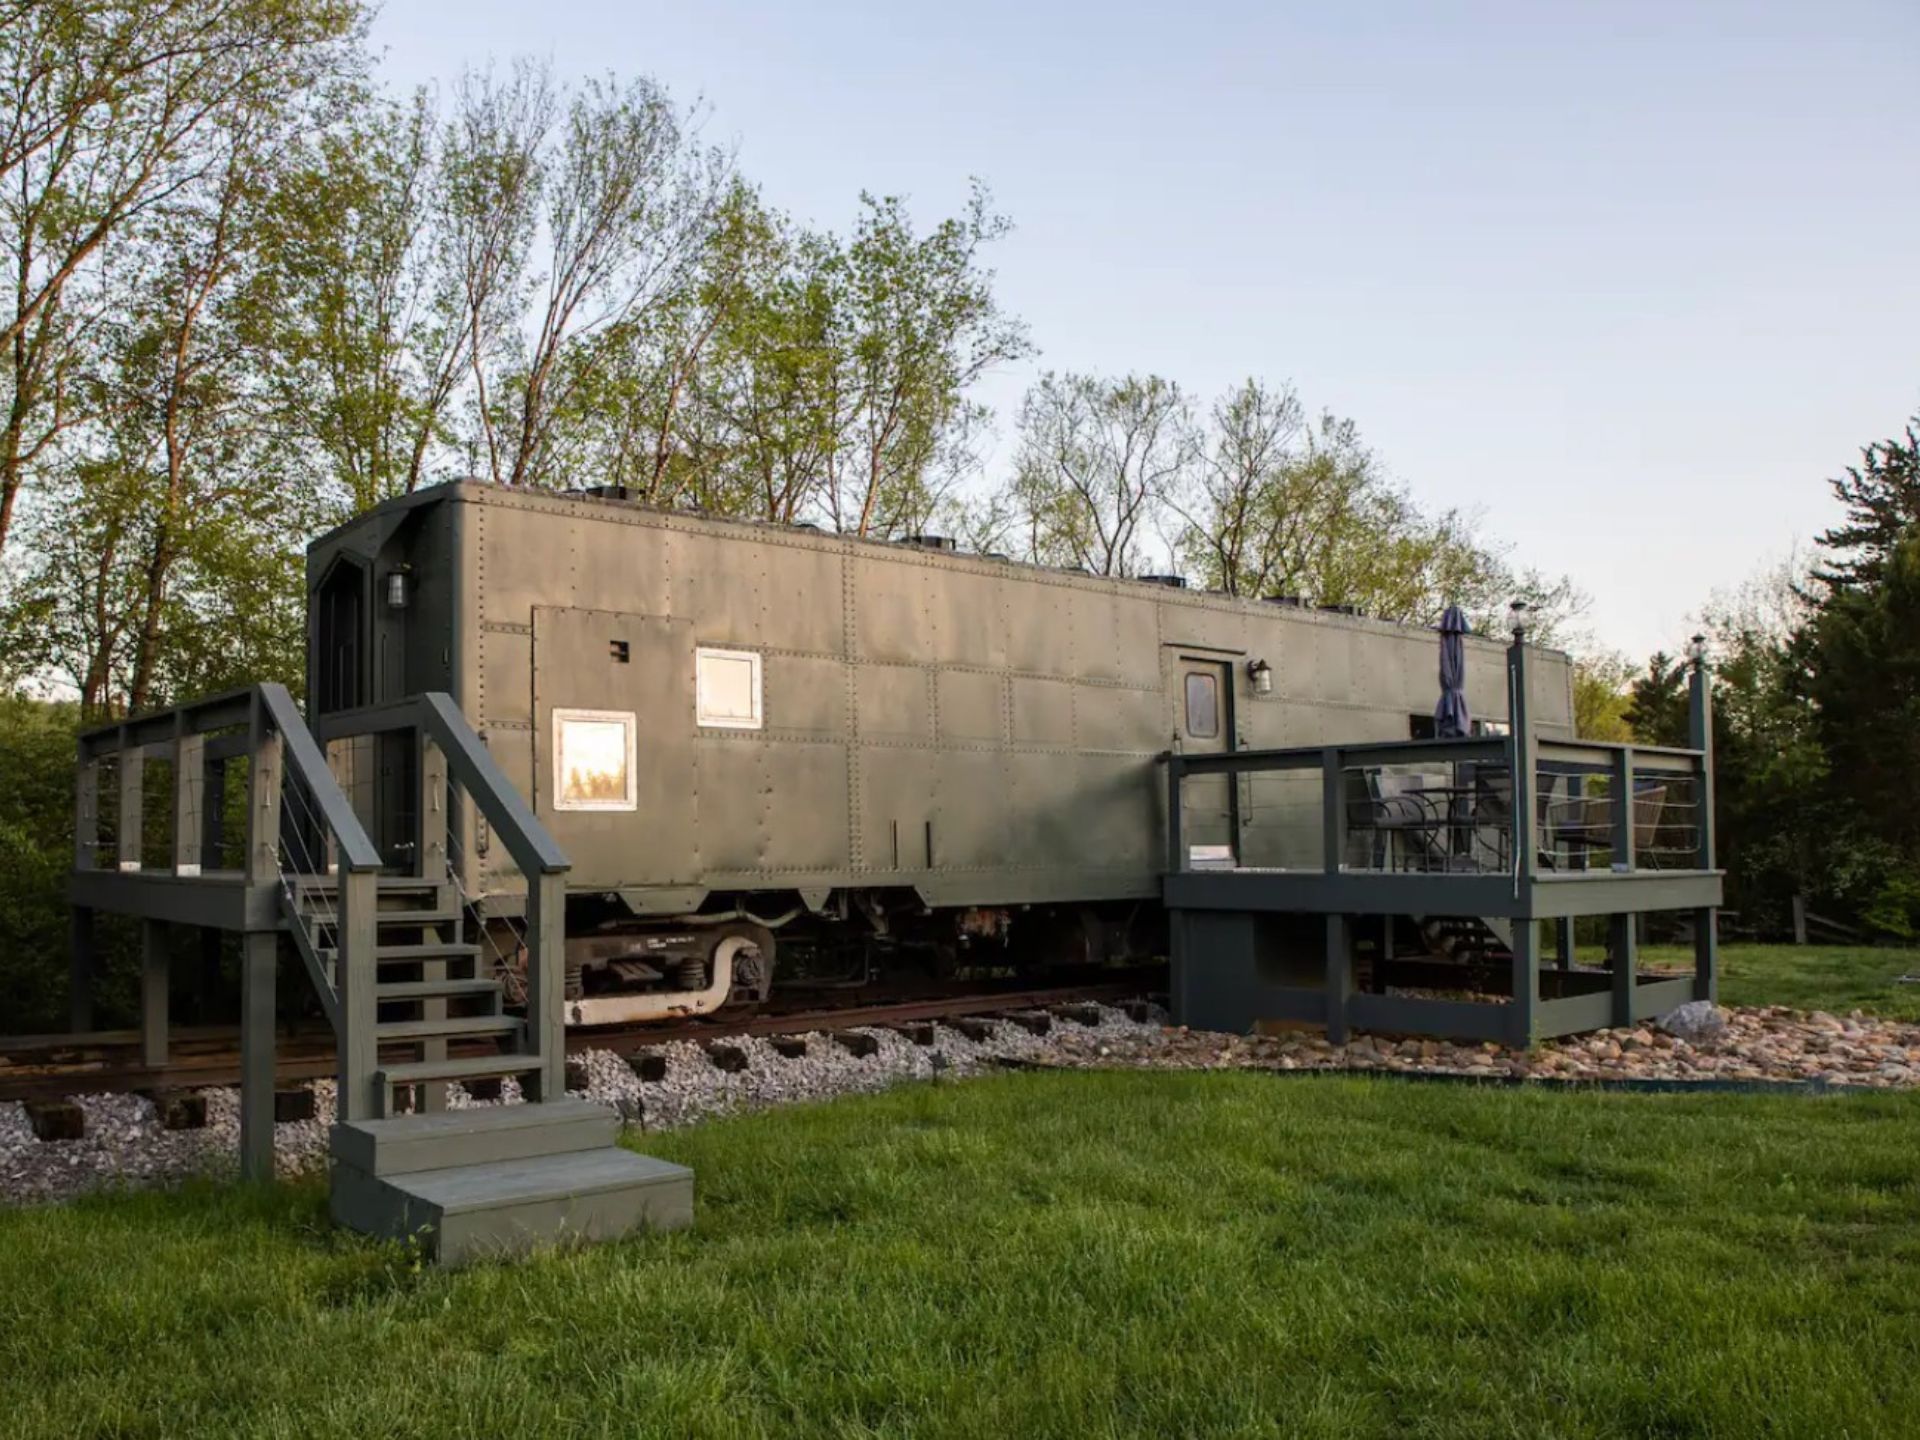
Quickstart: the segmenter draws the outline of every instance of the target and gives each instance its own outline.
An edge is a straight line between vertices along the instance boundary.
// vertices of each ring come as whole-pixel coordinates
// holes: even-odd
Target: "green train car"
[[[647,508],[608,492],[550,493],[454,482],[392,501],[319,539],[309,550],[309,709],[314,720],[434,690],[449,692],[572,861],[568,904],[569,1020],[587,1024],[693,1014],[763,998],[780,978],[861,979],[877,955],[939,966],[1037,954],[1097,961],[1157,946],[1165,829],[1159,754],[1407,738],[1429,724],[1438,692],[1435,632],[1291,604],[1202,593],[1165,580],[1104,578],[959,553],[946,541],[881,542]],[[1317,776],[1189,783],[1182,831],[1198,863],[1281,866],[1318,845]],[[404,870],[419,858],[410,741],[378,736],[337,743],[334,765],[389,863]],[[488,921],[507,928],[524,903],[517,874],[472,815],[453,814],[448,857],[461,889]],[[1565,655],[1539,651],[1532,700],[1543,736],[1571,735],[1571,676]],[[1469,637],[1467,691],[1474,714],[1507,715],[1503,645]]]

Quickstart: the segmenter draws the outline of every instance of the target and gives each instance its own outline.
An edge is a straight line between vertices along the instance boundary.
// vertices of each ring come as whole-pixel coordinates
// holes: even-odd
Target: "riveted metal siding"
[[[449,651],[455,694],[508,772],[532,792],[540,747],[534,709],[535,607],[597,610],[683,622],[689,635],[685,662],[645,677],[673,705],[692,714],[692,645],[752,649],[764,654],[764,730],[754,732],[690,729],[687,764],[662,771],[661,809],[603,819],[576,884],[658,892],[896,883],[916,885],[935,904],[1155,895],[1162,820],[1154,757],[1171,742],[1177,710],[1165,657],[1184,645],[1221,660],[1232,680],[1237,744],[1266,746],[1405,737],[1409,715],[1430,713],[1437,690],[1437,640],[1431,631],[785,528],[713,521],[615,503],[462,484],[397,501],[315,545],[350,543],[385,510],[438,504],[454,514],[449,575],[418,571],[419,586],[451,586]],[[1274,776],[1248,779],[1239,798],[1250,860],[1317,846],[1318,796]],[[1564,656],[1540,652],[1534,701],[1544,735],[1570,733],[1572,687]],[[1476,715],[1505,716],[1505,674],[1499,642],[1468,640],[1468,691]],[[543,673],[541,704],[590,705],[561,667]],[[1274,667],[1275,694],[1252,696],[1245,668],[1255,658]],[[589,636],[581,641],[581,665],[605,664]]]

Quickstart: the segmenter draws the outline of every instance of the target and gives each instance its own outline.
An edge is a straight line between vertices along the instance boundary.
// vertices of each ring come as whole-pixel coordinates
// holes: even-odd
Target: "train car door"
[[[1177,746],[1185,754],[1223,753],[1236,748],[1232,662],[1176,652],[1172,668]],[[1238,786],[1232,778],[1221,774],[1188,777],[1183,787],[1182,830],[1188,849],[1188,865],[1196,867],[1233,866],[1239,859]]]

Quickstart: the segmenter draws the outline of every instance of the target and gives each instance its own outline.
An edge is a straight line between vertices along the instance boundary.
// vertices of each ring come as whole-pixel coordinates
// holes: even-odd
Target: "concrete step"
[[[461,1080],[525,1074],[540,1068],[542,1061],[538,1055],[516,1053],[382,1066],[377,1073],[378,1083],[388,1086],[409,1085],[445,1080]]]
[[[519,1035],[525,1024],[518,1016],[484,1015],[381,1023],[376,1026],[377,1039],[383,1043],[441,1038]]]
[[[456,979],[450,980],[384,982],[376,984],[376,996],[380,1002],[417,1000],[443,997],[453,999],[498,995],[502,992],[499,982],[491,979]]]
[[[330,1207],[337,1222],[370,1234],[417,1241],[442,1266],[521,1255],[544,1245],[607,1241],[640,1230],[671,1230],[691,1224],[693,1212],[693,1174],[689,1169],[611,1146],[559,1155],[430,1170],[378,1177],[341,1162],[335,1164]]]
[[[338,1124],[331,1129],[330,1148],[336,1161],[375,1177],[539,1157],[607,1147],[617,1138],[619,1121],[609,1107],[570,1097],[545,1103],[473,1107]]]

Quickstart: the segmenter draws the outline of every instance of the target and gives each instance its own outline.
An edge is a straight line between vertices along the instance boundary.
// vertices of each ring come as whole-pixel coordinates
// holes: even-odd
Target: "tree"
[[[425,93],[403,106],[376,95],[358,95],[343,119],[300,147],[274,189],[266,219],[271,228],[260,351],[274,406],[289,429],[318,454],[342,513],[354,513],[422,484],[435,446],[449,442],[448,413],[465,370],[468,335],[458,287],[431,228],[439,169],[439,120]]]
[[[1133,575],[1140,570],[1139,534],[1198,459],[1199,447],[1187,399],[1177,384],[1154,375],[1105,380],[1092,375],[1049,372],[1025,395],[1019,418],[1020,442],[1011,494],[1029,557],[1039,563],[1070,565],[1103,575]]]
[[[54,442],[88,416],[77,405],[73,368],[91,330],[107,310],[97,285],[109,242],[196,180],[210,160],[200,138],[239,110],[302,93],[317,77],[348,63],[362,13],[358,0],[37,0],[0,27],[0,233],[7,245],[8,301],[0,310],[0,336],[8,352],[0,376],[0,558],[4,555],[22,487]]]
[[[1836,589],[1875,585],[1894,551],[1920,521],[1920,422],[1919,413],[1906,425],[1903,438],[1875,442],[1863,448],[1861,465],[1849,467],[1843,476],[1827,482],[1846,511],[1846,520],[1822,533],[1817,542],[1831,555],[1827,565],[1815,571],[1817,581]]]
[[[1626,743],[1634,737],[1628,716],[1631,699],[1629,688],[1634,674],[1632,665],[1625,657],[1609,652],[1574,656],[1573,661],[1573,703],[1575,732],[1578,737],[1610,743]]]

